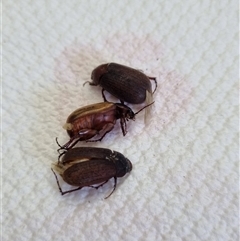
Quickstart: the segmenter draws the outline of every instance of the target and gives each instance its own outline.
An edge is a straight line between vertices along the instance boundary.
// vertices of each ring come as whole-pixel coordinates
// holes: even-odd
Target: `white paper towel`
[[[157,240],[238,240],[238,138],[237,99],[238,91],[237,78],[238,74],[237,63],[238,34],[237,25],[237,1],[186,1],[182,0],[164,1],[80,1],[10,1],[4,0],[3,5],[3,138],[2,148],[3,154],[2,174],[3,188],[3,225],[2,240],[82,240],[148,240],[152,241]],[[104,147],[119,151],[131,160],[134,169],[126,177],[118,179],[117,189],[109,199],[104,199],[114,185],[112,180],[98,190],[87,188],[61,197],[50,167],[51,163],[57,160],[55,137],[59,138],[59,143],[65,143],[68,139],[67,133],[61,128],[70,112],[85,105],[102,101],[100,87],[82,86],[84,82],[90,80],[91,71],[101,63],[114,62],[140,69],[148,75],[157,77],[158,88],[154,96],[155,102],[148,126],[144,122],[144,112],[138,115],[135,122],[128,121],[128,134],[123,138],[119,124],[99,143],[82,143],[78,145]],[[142,105],[129,105],[136,112]],[[72,188],[60,181],[64,190]]]

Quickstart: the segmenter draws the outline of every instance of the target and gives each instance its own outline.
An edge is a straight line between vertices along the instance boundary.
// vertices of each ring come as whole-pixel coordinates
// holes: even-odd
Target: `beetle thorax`
[[[103,74],[107,72],[107,68],[108,64],[105,64],[101,65],[96,68],[92,71],[91,78],[93,81],[92,85],[93,84],[94,85],[98,85]]]
[[[117,177],[121,177],[132,170],[132,165],[131,163],[125,156],[118,152],[114,151],[113,152],[109,159],[115,164],[116,168],[116,175]]]

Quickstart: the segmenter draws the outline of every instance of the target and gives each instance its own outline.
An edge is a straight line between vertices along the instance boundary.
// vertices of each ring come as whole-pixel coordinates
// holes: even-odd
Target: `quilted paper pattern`
[[[237,1],[195,1],[178,0],[168,1],[92,1],[26,1],[20,0],[15,2],[6,0],[3,3],[3,49],[2,134],[3,140],[2,145],[3,159],[2,163],[3,199],[2,203],[3,227],[2,240],[22,241],[37,240],[75,240],[178,241],[211,240],[234,241],[239,239],[238,177],[238,65],[238,8]],[[117,189],[109,199],[104,199],[114,185],[112,180],[98,190],[87,188],[64,196],[60,195],[55,179],[50,169],[51,163],[57,160],[55,137],[63,144],[69,139],[62,127],[68,115],[74,110],[82,106],[102,101],[100,87],[83,86],[84,82],[90,80],[91,71],[100,63],[115,62],[133,67],[157,78],[158,88],[154,95],[155,103],[145,124],[143,112],[138,115],[135,121],[128,121],[128,134],[123,138],[119,124],[99,143],[80,143],[79,146],[89,146],[106,147],[123,153],[133,164],[132,172],[119,180]],[[72,188],[59,179],[64,190]],[[128,105],[136,111],[144,105]],[[118,100],[109,96],[113,102]]]

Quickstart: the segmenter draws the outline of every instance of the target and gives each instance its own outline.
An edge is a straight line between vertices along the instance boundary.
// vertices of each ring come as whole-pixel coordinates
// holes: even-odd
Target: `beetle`
[[[107,133],[113,129],[117,119],[120,119],[120,123],[123,135],[124,137],[127,132],[126,123],[129,119],[134,120],[136,115],[141,111],[147,107],[153,104],[154,102],[150,104],[145,106],[135,113],[134,113],[130,107],[121,103],[103,102],[93,104],[80,108],[76,110],[68,116],[67,120],[63,128],[66,129],[70,139],[67,143],[62,146],[58,143],[57,138],[56,140],[59,147],[58,152],[61,150],[66,150],[70,149],[74,146],[80,141],[101,141]],[[90,139],[98,135],[101,137],[97,139]]]
[[[115,63],[108,63],[97,66],[92,72],[91,76],[92,82],[88,81],[83,84],[86,84],[87,82],[91,85],[95,86],[99,85],[103,88],[102,90],[102,94],[104,101],[107,101],[103,91],[107,91],[117,98],[120,99],[121,103],[128,102],[128,103],[137,104],[143,103],[146,99],[148,104],[152,102],[152,95],[156,90],[157,86],[157,82],[155,77],[148,77],[142,72],[138,70],[122,65]],[[155,82],[155,89],[152,93],[152,87],[150,79]]]
[[[97,189],[105,184],[109,179],[114,178],[114,186],[112,191],[105,199],[109,197],[113,193],[116,188],[117,182],[117,178],[123,176],[128,173],[132,170],[132,165],[130,161],[122,154],[116,151],[111,151],[110,149],[93,147],[77,147],[69,150],[64,154],[60,162],[52,164],[52,170],[55,176],[59,190],[62,195],[79,190],[84,187],[92,187]],[[56,174],[54,170],[61,176],[65,182],[71,185],[79,187],[74,189],[66,191],[62,191],[62,189],[60,185]],[[97,185],[99,186],[92,186]]]

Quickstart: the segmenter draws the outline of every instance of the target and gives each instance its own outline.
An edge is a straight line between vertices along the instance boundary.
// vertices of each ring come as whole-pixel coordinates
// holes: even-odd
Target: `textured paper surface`
[[[238,58],[237,1],[150,1],[54,1],[5,1],[3,3],[3,137],[3,162],[2,166],[3,184],[3,227],[2,240],[128,240],[167,240],[171,241],[186,240],[238,240],[239,217],[238,200],[238,105],[237,62]],[[87,188],[65,196],[61,196],[50,168],[51,163],[57,160],[55,137],[63,144],[68,140],[67,134],[62,127],[68,115],[74,110],[82,106],[102,101],[100,87],[83,86],[84,82],[90,80],[91,71],[101,63],[115,62],[127,65],[143,71],[148,75],[157,77],[158,88],[154,96],[155,102],[150,115],[149,124],[144,124],[144,112],[138,115],[135,121],[128,121],[128,134],[123,138],[119,124],[99,143],[82,143],[78,145],[105,147],[121,152],[129,158],[134,166],[132,172],[119,180],[117,189],[109,199],[103,199],[111,191],[113,184],[112,180],[98,190]],[[67,191],[70,187],[61,180],[62,188]],[[143,105],[128,105],[136,111]]]

